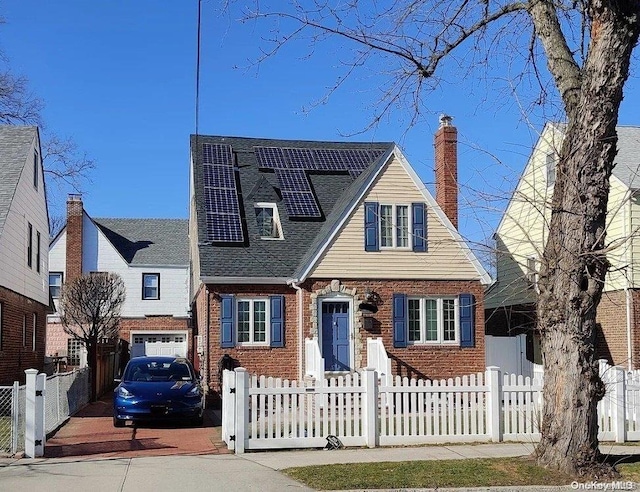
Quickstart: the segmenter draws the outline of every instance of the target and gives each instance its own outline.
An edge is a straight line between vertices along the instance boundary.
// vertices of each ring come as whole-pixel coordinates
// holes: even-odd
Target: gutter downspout
[[[303,347],[304,343],[303,328],[303,289],[299,285],[300,281],[297,279],[291,279],[287,281],[288,285],[296,290],[298,313],[298,328],[297,326],[298,334],[298,380],[302,382],[303,376]]]
[[[634,275],[634,269],[632,266],[632,241],[630,238],[630,232],[632,229],[631,218],[632,220],[631,207],[633,193],[629,191],[626,198],[626,203],[624,208],[625,214],[624,218],[625,240],[628,241],[625,251],[625,259],[627,267],[627,275],[625,275],[626,285],[625,284],[626,307],[627,356],[629,372],[633,370],[632,332],[632,317],[631,312],[633,308],[630,286],[630,276]]]
[[[210,383],[210,376],[209,371],[210,361],[209,356],[210,358],[209,336],[210,330],[210,294],[207,286],[205,283],[206,307],[206,325],[204,345],[205,347],[204,363],[205,367],[205,387],[208,394],[210,390],[209,381]]]

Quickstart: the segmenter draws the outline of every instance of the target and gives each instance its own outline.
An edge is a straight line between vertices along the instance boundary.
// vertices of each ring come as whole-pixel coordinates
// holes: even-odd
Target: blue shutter
[[[466,293],[459,295],[459,311],[460,333],[460,347],[475,347],[475,325],[474,314],[475,310],[474,295]]]
[[[270,296],[270,324],[271,334],[270,347],[284,347],[284,296],[280,295],[275,296]]]
[[[364,206],[365,222],[364,226],[365,236],[364,240],[365,244],[365,251],[379,251],[378,230],[378,202],[365,202]]]
[[[406,316],[406,294],[393,294],[393,337],[394,347],[399,348],[403,348],[407,346],[407,332],[406,327],[407,323]]]
[[[234,295],[221,295],[220,321],[221,325],[221,348],[231,348],[235,346],[235,319],[234,321],[235,306]]]
[[[426,208],[424,203],[412,203],[412,210],[413,242],[413,251],[418,252],[427,252],[427,231]]]

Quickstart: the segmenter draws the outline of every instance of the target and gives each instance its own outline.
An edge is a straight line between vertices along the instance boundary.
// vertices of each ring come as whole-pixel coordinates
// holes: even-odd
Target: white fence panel
[[[540,427],[542,403],[542,386],[541,381],[514,374],[504,374],[502,388],[503,412],[502,416],[503,428],[502,439],[516,441],[540,441]]]

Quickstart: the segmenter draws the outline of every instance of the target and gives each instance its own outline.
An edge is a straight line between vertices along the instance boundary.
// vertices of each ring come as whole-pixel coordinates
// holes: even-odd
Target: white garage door
[[[187,357],[187,341],[184,333],[157,333],[155,334],[135,334],[132,336],[131,351],[131,357],[162,355]]]

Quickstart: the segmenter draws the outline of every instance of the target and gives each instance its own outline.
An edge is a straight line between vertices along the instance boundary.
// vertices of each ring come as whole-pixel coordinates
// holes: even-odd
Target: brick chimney
[[[82,249],[83,227],[83,204],[81,195],[73,194],[69,194],[67,202],[66,246],[66,276],[65,281],[70,281],[82,275],[82,259],[83,253]]]
[[[452,117],[442,114],[439,120],[440,124],[439,128],[435,134],[435,167],[436,189],[436,201],[442,209],[453,225],[457,230],[458,224],[458,199],[457,176],[457,129],[452,124]]]

